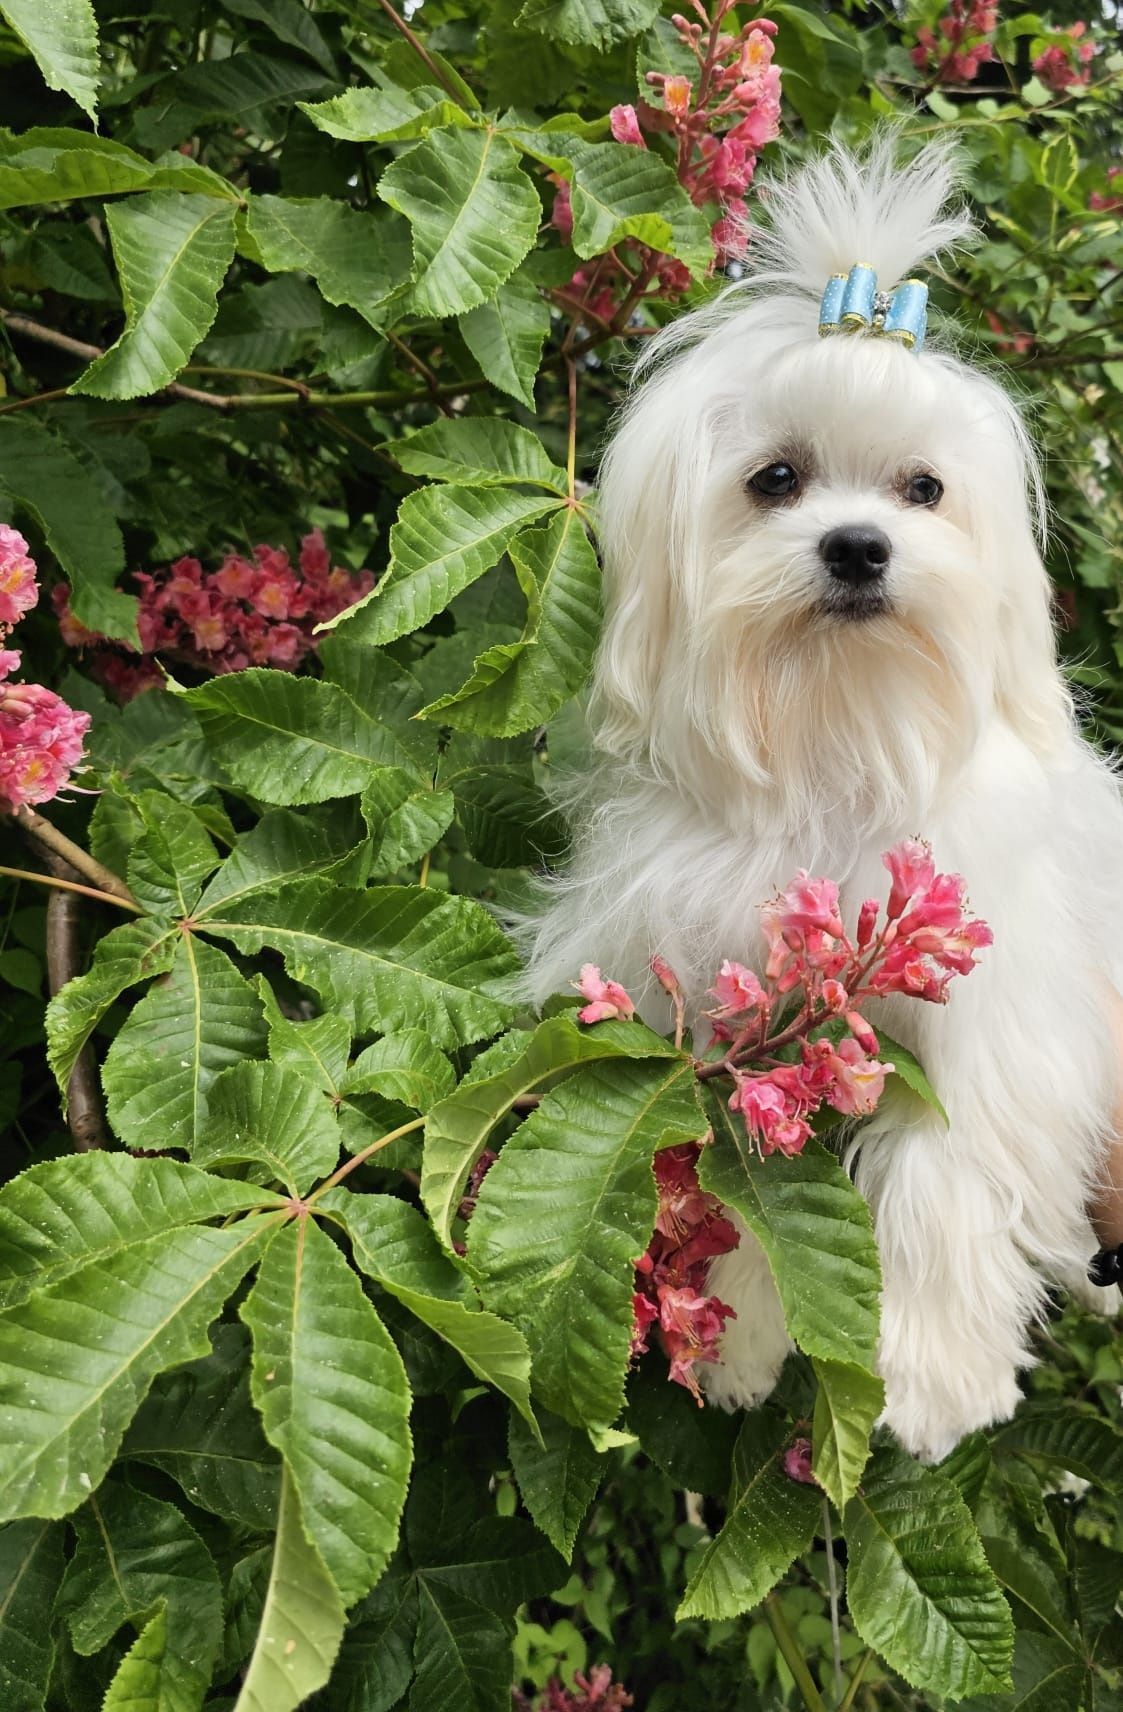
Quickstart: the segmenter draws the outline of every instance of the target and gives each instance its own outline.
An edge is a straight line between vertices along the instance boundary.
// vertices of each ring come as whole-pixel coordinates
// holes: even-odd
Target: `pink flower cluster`
[[[568,1689],[556,1678],[552,1678],[542,1696],[535,1703],[534,1712],[625,1712],[634,1705],[633,1697],[620,1685],[613,1682],[612,1669],[606,1665],[596,1665],[588,1673],[574,1672],[574,1689]],[[520,1690],[515,1690],[513,1698],[517,1712],[531,1712],[532,1703]]]
[[[727,1318],[735,1317],[731,1308],[704,1291],[710,1261],[738,1246],[739,1234],[716,1197],[700,1188],[696,1167],[700,1144],[687,1144],[659,1151],[653,1158],[659,1206],[651,1242],[636,1266],[636,1287],[633,1297],[633,1356],[645,1352],[651,1332],[656,1329],[670,1362],[669,1378],[689,1389],[701,1403],[701,1395],[694,1369],[698,1363],[717,1361],[719,1341]]]
[[[764,17],[745,24],[736,35],[721,28],[736,0],[717,0],[711,14],[700,0],[690,0],[698,22],[677,14],[671,20],[680,40],[697,64],[697,75],[646,73],[653,101],[618,105],[610,111],[611,132],[616,142],[647,149],[649,136],[668,135],[675,145],[677,176],[697,206],[711,210],[715,267],[744,256],[749,217],[745,197],[753,179],[760,151],[780,133],[781,73],[773,61],[776,24]],[[690,274],[679,260],[634,243],[626,259],[616,251],[578,269],[564,289],[563,301],[602,324],[614,324],[624,308],[633,308],[654,282],[654,295],[673,298],[689,288]],[[551,220],[567,242],[573,230],[569,183],[558,179]]]
[[[1090,80],[1089,65],[1096,52],[1095,42],[1087,38],[1087,23],[1078,21],[1060,33],[1070,39],[1066,43],[1051,45],[1032,61],[1032,69],[1042,84],[1056,93],[1062,94],[1070,88],[1086,86]]]
[[[939,19],[935,29],[926,25],[917,30],[917,45],[910,51],[913,63],[939,83],[968,83],[974,80],[983,64],[992,63],[996,57],[991,37],[998,23],[998,6],[995,0],[951,0],[947,13]]]
[[[163,680],[156,659],[162,656],[216,676],[258,665],[294,671],[315,647],[314,626],[332,618],[371,589],[374,579],[368,570],[353,574],[333,564],[322,534],[317,528],[302,539],[297,568],[292,566],[286,549],[258,544],[250,558],[229,551],[216,571],[205,571],[199,559],[188,556],[153,574],[134,573],[141,597],[137,623],[142,653],[123,653],[80,625],[70,612],[65,588],[53,591],[64,640],[74,647],[97,646],[92,662],[94,672],[122,701]]]
[[[82,758],[84,740],[91,717],[70,709],[56,694],[38,685],[8,682],[20,665],[21,653],[3,646],[13,626],[38,603],[36,568],[23,535],[6,525],[0,525],[0,809],[14,811],[17,807],[45,802],[56,796]]]

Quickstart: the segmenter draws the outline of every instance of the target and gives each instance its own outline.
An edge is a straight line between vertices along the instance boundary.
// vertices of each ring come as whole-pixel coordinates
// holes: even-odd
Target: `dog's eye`
[[[935,476],[925,473],[914,475],[909,481],[905,490],[905,497],[911,504],[928,507],[936,506],[944,491],[943,484]]]
[[[799,475],[792,466],[784,462],[777,462],[765,466],[750,477],[748,485],[757,493],[770,498],[784,497],[793,493],[799,486]]]

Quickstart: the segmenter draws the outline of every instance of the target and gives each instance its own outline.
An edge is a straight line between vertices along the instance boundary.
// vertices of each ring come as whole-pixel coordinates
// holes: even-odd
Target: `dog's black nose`
[[[836,528],[828,532],[819,543],[819,552],[832,577],[851,585],[865,584],[883,576],[891,555],[891,542],[884,532],[870,525],[850,525]]]

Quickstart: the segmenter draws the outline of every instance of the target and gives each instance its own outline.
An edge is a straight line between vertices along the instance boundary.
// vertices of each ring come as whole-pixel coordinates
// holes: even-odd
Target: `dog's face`
[[[687,355],[641,394],[610,456],[606,485],[610,617],[599,673],[613,737],[611,698],[630,729],[667,768],[728,793],[730,771],[752,787],[780,787],[795,808],[853,784],[859,773],[883,805],[908,798],[971,740],[1009,679],[1050,676],[1051,648],[1042,577],[1027,508],[1022,442],[1015,414],[995,386],[956,364],[863,335],[785,341],[747,321],[744,330]]]

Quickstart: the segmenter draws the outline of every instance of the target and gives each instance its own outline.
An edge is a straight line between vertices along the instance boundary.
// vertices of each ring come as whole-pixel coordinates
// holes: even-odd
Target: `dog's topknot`
[[[819,296],[829,275],[848,271],[856,261],[871,265],[886,290],[932,257],[970,236],[972,224],[966,209],[957,201],[954,147],[942,141],[929,143],[908,165],[901,162],[901,139],[894,129],[880,133],[860,154],[835,143],[825,154],[762,186],[760,201],[765,220],[753,229],[747,265],[748,286]]]

